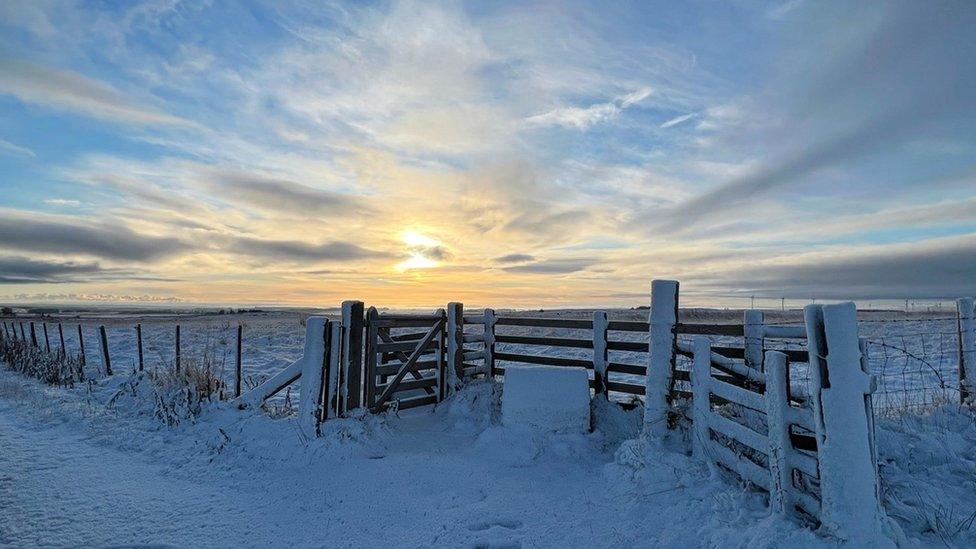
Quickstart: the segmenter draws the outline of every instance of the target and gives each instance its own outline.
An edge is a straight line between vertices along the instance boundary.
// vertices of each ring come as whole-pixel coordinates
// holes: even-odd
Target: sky
[[[947,298],[976,294],[976,27],[974,2],[669,1],[611,2],[443,2],[197,1],[97,2],[0,0],[0,299],[11,301],[163,301],[331,306],[350,298],[381,306],[440,306],[449,301],[513,307],[646,304],[651,279],[676,278],[692,301],[748,296],[777,300]]]

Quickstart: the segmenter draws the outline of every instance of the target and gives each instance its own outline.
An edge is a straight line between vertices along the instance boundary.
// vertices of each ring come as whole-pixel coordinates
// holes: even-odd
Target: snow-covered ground
[[[108,327],[117,374],[68,389],[47,387],[0,367],[0,546],[34,546],[159,544],[177,546],[479,546],[483,547],[616,546],[819,546],[837,543],[793,521],[770,515],[763,496],[690,458],[685,440],[669,440],[649,445],[635,440],[641,412],[600,405],[595,408],[596,432],[584,435],[527,433],[499,422],[501,385],[478,381],[437,408],[329,421],[321,438],[310,439],[291,417],[273,418],[260,411],[239,411],[226,404],[215,404],[194,420],[167,427],[154,417],[144,382],[122,355],[134,352],[134,338],[125,336],[132,324],[123,320]],[[914,546],[976,546],[976,422],[971,411],[948,405],[929,413],[878,420],[878,441],[886,507]],[[273,315],[245,318],[245,372],[254,376],[271,374],[301,354],[303,330],[298,316]],[[215,324],[212,319],[183,320],[184,356],[196,353],[208,340],[232,353],[237,319]],[[172,320],[143,324],[148,348],[171,358]],[[93,323],[87,347],[97,365]]]

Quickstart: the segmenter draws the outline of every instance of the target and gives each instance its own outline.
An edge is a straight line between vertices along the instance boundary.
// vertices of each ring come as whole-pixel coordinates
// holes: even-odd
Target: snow
[[[506,368],[502,400],[502,419],[505,426],[546,432],[565,433],[586,433],[590,426],[590,401],[589,378],[587,369],[550,366],[510,366]]]
[[[194,418],[169,427],[153,417],[153,405],[134,370],[133,323],[107,324],[116,377],[99,377],[70,389],[51,388],[0,369],[0,546],[130,545],[217,546],[577,546],[836,546],[838,540],[770,512],[767,497],[690,457],[688,443],[675,436],[661,443],[636,438],[644,409],[627,410],[598,398],[592,404],[594,430],[587,434],[528,432],[502,424],[502,383],[475,381],[435,408],[326,421],[320,438],[311,438],[293,417],[272,418],[260,409],[237,410],[231,403],[213,403]],[[883,500],[888,513],[905,533],[907,546],[976,546],[976,418],[972,410],[952,405],[934,408],[924,415],[880,419],[876,425]],[[245,377],[266,377],[301,357],[303,326],[293,315],[245,319]],[[237,320],[215,325],[211,318],[182,322],[184,357],[211,343],[220,353],[231,347]],[[144,322],[148,368],[159,368],[172,350],[172,324]],[[96,325],[85,323],[90,372],[98,367]],[[551,348],[546,354],[580,358],[591,356],[591,350]],[[897,324],[861,324],[861,333],[893,329]],[[615,339],[647,340],[647,334],[614,334]],[[70,350],[77,330],[64,326]],[[537,330],[536,335],[567,335],[563,332]]]

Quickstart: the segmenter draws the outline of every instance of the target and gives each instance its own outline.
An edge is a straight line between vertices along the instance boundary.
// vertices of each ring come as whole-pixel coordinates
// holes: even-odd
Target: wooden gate
[[[381,411],[395,402],[399,410],[434,404],[444,399],[447,391],[446,330],[446,315],[443,309],[429,315],[381,314],[372,306],[366,313],[366,338],[365,405],[374,412]]]

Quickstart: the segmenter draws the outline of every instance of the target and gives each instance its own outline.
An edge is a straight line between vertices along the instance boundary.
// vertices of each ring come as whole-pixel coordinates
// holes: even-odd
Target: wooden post
[[[496,315],[494,309],[486,308],[484,311],[484,337],[485,351],[484,360],[486,371],[486,378],[494,380],[495,375],[495,347],[496,343],[495,338]],[[463,341],[463,333],[462,335],[462,343]]]
[[[113,375],[106,332],[104,325],[99,327],[102,355],[106,375]]]
[[[365,372],[365,406],[371,408],[375,402],[376,394],[377,376],[376,372],[377,362],[377,354],[375,350],[374,345],[378,343],[379,337],[379,329],[378,325],[379,315],[377,308],[371,306],[367,311],[366,316],[366,324],[368,335],[365,344],[365,355],[366,359]]]
[[[67,356],[64,336],[62,323],[58,322],[58,328],[60,344],[60,353],[63,358]]]
[[[962,298],[957,301],[958,334],[959,346],[958,352],[959,363],[960,397],[962,404],[971,404],[976,393],[976,321],[974,321],[974,298]]]
[[[445,348],[446,342],[446,312],[442,307],[435,312],[440,318],[445,320],[435,338],[436,343],[435,360],[437,364],[437,401],[440,402],[446,398],[446,373],[447,369],[446,352]],[[375,403],[371,401],[367,404],[371,407]]]
[[[447,390],[449,395],[460,388],[463,378],[463,303],[452,302],[447,305],[447,347],[448,379]]]
[[[710,439],[709,424],[709,418],[711,411],[710,399],[711,359],[711,342],[706,336],[696,336],[693,343],[693,367],[691,373],[691,377],[693,397],[693,416],[692,420],[693,428],[692,439],[694,455],[700,459],[707,459],[708,445]]]
[[[45,343],[45,349],[48,354],[51,350],[50,345],[49,336],[47,327],[46,322],[42,322],[42,325]]]
[[[743,317],[744,339],[744,361],[747,366],[758,371],[763,371],[763,350],[764,342],[763,327],[764,319],[762,311],[750,309],[745,311]]]
[[[19,323],[20,327],[21,341],[25,343],[27,342],[27,339],[25,333],[24,324],[25,323],[21,322]]]
[[[137,323],[136,327],[137,343],[138,365],[138,371],[142,372],[144,369],[144,360],[143,347],[142,330],[141,323]]]
[[[606,311],[594,311],[592,318],[593,361],[594,367],[594,394],[603,396],[609,398],[608,391],[606,387],[608,362],[608,317]]]
[[[345,334],[343,362],[343,376],[346,410],[353,410],[362,406],[363,398],[363,359],[364,302],[351,300],[342,302],[342,323],[345,329]]]
[[[35,323],[32,321],[30,324],[31,343],[33,347],[37,348],[38,346],[38,342],[35,327]]]
[[[175,327],[175,356],[174,360],[175,372],[179,373],[181,369],[181,335],[180,326],[178,323]]]
[[[821,522],[826,531],[855,545],[873,544],[887,536],[886,525],[887,519],[880,501],[880,485],[877,468],[870,397],[875,388],[875,378],[867,372],[867,361],[863,355],[857,331],[856,308],[852,302],[833,305],[809,305],[804,309],[807,329],[815,426],[818,449],[821,497]]]
[[[788,457],[792,445],[790,437],[790,423],[787,415],[789,406],[787,357],[784,353],[776,351],[767,351],[765,355],[766,376],[765,397],[769,445],[768,450],[770,474],[770,505],[775,513],[786,514],[790,511],[788,491],[792,485],[792,473]]]
[[[82,378],[83,380],[83,369],[86,365],[86,356],[84,340],[82,327],[79,323],[77,327],[78,331],[78,335],[80,350],[80,361]]]
[[[302,365],[298,423],[301,430],[312,438],[318,436],[320,420],[322,416],[322,393],[325,382],[324,378],[326,361],[329,351],[325,345],[326,341],[326,334],[330,331],[326,317],[314,316],[306,320],[305,346]]]
[[[242,331],[243,327],[240,323],[237,329],[237,331],[235,366],[235,398],[240,397],[242,388]]]
[[[331,321],[330,334],[327,345],[329,349],[327,366],[325,375],[326,385],[323,390],[323,421],[328,418],[330,414],[336,417],[340,417],[342,413],[341,399],[340,378],[342,354],[342,345],[344,338],[342,322]]]
[[[651,304],[649,316],[650,344],[649,360],[646,378],[644,427],[643,432],[645,436],[659,438],[665,435],[669,427],[669,396],[673,371],[676,365],[676,327],[678,315],[678,299],[679,285],[678,281],[660,280],[653,280],[651,291]]]

